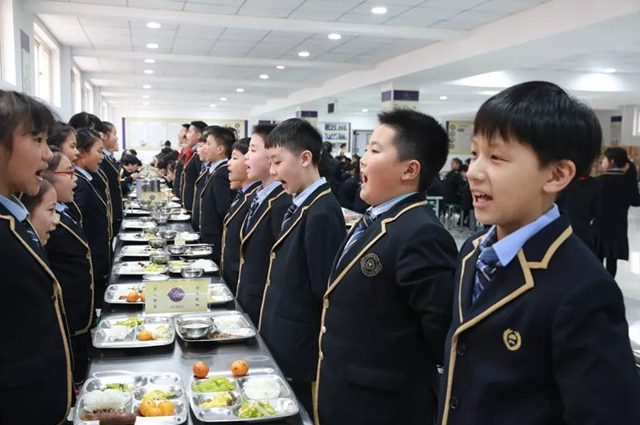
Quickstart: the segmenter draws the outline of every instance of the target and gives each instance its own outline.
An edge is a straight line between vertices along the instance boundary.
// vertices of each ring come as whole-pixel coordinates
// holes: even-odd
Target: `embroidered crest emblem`
[[[519,349],[522,341],[520,333],[509,328],[503,332],[503,341],[507,349],[511,351],[515,351]]]
[[[382,265],[379,257],[374,253],[369,253],[364,256],[360,261],[360,265],[362,273],[367,277],[371,277],[375,276],[380,273],[382,269]]]

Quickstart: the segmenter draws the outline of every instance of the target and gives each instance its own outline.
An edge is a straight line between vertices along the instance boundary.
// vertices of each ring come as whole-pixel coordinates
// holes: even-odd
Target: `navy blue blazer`
[[[195,182],[194,197],[191,213],[191,223],[193,228],[196,232],[199,231],[200,211],[201,205],[200,207],[202,192],[207,182],[210,177],[209,169],[207,167],[198,177]]]
[[[244,218],[240,234],[240,259],[237,292],[237,300],[256,326],[258,325],[263,296],[270,260],[270,251],[280,233],[283,217],[286,211],[291,204],[292,197],[287,194],[281,186],[277,186],[263,201],[254,214],[248,228],[246,222],[248,216]]]
[[[338,262],[346,243],[355,230],[355,226],[338,250],[329,281],[329,287],[324,297],[317,378],[316,405],[320,424],[347,425],[358,423],[414,425],[432,423],[436,416],[439,381],[437,366],[442,364],[445,338],[451,323],[454,279],[457,251],[455,241],[442,225],[423,195],[415,194],[404,199],[376,219]]]
[[[229,182],[228,178],[229,172],[227,162],[216,168],[206,183],[201,195],[200,206],[199,226],[201,235],[201,240],[205,243],[212,244],[213,248],[212,259],[216,264],[220,264],[223,226],[223,221],[232,201],[233,194],[229,186]]]
[[[46,253],[33,242],[24,225],[16,220],[4,206],[0,205],[0,288],[4,303],[0,309],[0,424],[64,424],[72,402],[72,362],[65,313],[60,286],[46,260]],[[33,407],[37,399],[37,408]]]
[[[310,195],[285,224],[271,251],[269,272],[264,292],[259,323],[260,332],[285,376],[295,381],[311,383],[315,378],[318,358],[318,334],[320,327],[323,297],[326,290],[332,262],[345,235],[345,222],[339,203],[331,191],[330,185],[326,182],[314,191]]]
[[[119,172],[115,162],[113,162],[106,156],[100,164],[100,169],[106,177],[110,196],[111,206],[112,228],[112,236],[118,235],[123,217],[123,199],[122,190],[119,177]]]
[[[88,332],[93,320],[93,294],[94,290],[93,273],[90,248],[82,227],[71,217],[65,212],[60,215],[60,223],[53,232],[45,248],[50,262],[51,268],[58,280],[62,289],[69,330],[72,337]]]
[[[480,251],[478,245],[484,233],[468,239],[461,250],[454,297],[454,314],[445,349],[446,360],[440,394],[438,423],[442,425],[507,425],[570,424],[581,425],[640,424],[640,385],[631,350],[622,295],[616,283],[585,244],[573,235],[567,215],[563,212],[560,217],[548,225],[526,242],[515,258],[505,267],[499,269],[487,287],[471,306],[476,262]]]
[[[91,183],[97,191],[101,198],[105,201],[107,208],[106,210],[109,223],[109,237],[110,243],[114,236],[113,230],[113,226],[112,205],[111,200],[110,189],[108,184],[108,180],[105,174],[100,170],[96,173],[89,173],[92,175],[93,179]]]
[[[187,211],[191,212],[193,204],[195,189],[195,184],[200,174],[202,162],[199,158],[198,154],[195,151],[185,165],[182,178],[182,183],[181,193],[183,206]]]
[[[176,197],[182,201],[182,184],[184,168],[185,158],[182,154],[176,164],[175,172],[175,176],[173,184],[173,191]]]
[[[240,232],[246,216],[249,210],[253,197],[260,186],[260,181],[256,181],[249,186],[243,196],[236,203],[232,203],[223,221],[222,254],[220,267],[222,276],[225,282],[229,287],[234,295],[237,295],[237,287],[240,257]]]

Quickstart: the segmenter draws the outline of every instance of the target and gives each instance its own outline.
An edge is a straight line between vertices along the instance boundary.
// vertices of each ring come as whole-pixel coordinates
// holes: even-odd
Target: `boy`
[[[584,175],[600,151],[601,131],[595,113],[552,83],[536,81],[520,84],[502,91],[485,102],[476,115],[472,145],[472,160],[467,174],[477,218],[481,222],[494,224],[489,230],[469,239],[462,247],[455,285],[453,322],[448,334],[445,350],[446,359],[439,403],[439,423],[448,425],[559,424],[640,424],[640,387],[632,356],[621,291],[586,245],[573,235],[568,216],[554,205],[555,196],[578,175]]]
[[[201,163],[199,176],[197,178],[195,182],[193,202],[191,218],[191,224],[195,232],[199,231],[200,214],[200,204],[202,192],[210,175],[209,168],[211,164],[207,159],[206,154],[206,146],[207,130],[206,128],[198,141],[196,153],[198,156]]]
[[[331,263],[345,234],[345,223],[341,209],[326,180],[320,177],[319,170],[329,158],[321,156],[322,138],[316,129],[308,122],[294,117],[279,124],[267,137],[266,146],[271,164],[271,174],[280,181],[284,190],[294,196],[292,204],[284,215],[280,233],[271,250],[269,271],[263,297],[259,328],[276,361],[280,365],[292,388],[304,407],[310,412],[312,408],[312,387],[318,360],[318,332],[322,310],[322,298],[326,290]]]
[[[102,131],[101,135],[104,147],[103,152],[105,160],[101,162],[99,166],[102,173],[106,176],[108,189],[110,194],[113,235],[118,235],[123,217],[123,206],[122,193],[117,165],[113,152],[118,151],[118,144],[117,131],[114,125],[110,122],[102,121]]]
[[[230,206],[233,195],[229,185],[229,172],[227,163],[234,140],[234,134],[229,130],[219,126],[210,126],[207,130],[207,141],[205,146],[206,160],[212,163],[209,168],[209,176],[202,190],[200,197],[199,226],[202,242],[213,245],[212,259],[216,264],[220,264],[223,220]]]
[[[235,197],[227,214],[224,219],[223,224],[221,274],[225,282],[229,287],[234,295],[237,295],[237,285],[240,256],[239,252],[240,246],[240,233],[243,222],[251,204],[253,196],[261,184],[259,180],[252,180],[247,177],[247,168],[244,161],[244,157],[248,150],[249,144],[249,137],[237,141],[233,144],[231,157],[228,163],[230,188],[236,192]]]
[[[186,147],[186,134],[190,127],[190,123],[184,123],[179,131],[178,136],[178,143],[180,147],[180,153],[177,160],[176,165],[174,181],[173,187],[173,191],[176,197],[181,198],[182,177],[186,160],[189,159],[186,154],[190,157],[192,150]]]
[[[262,124],[254,127],[245,161],[248,179],[261,181],[262,185],[250,203],[249,212],[244,220],[241,230],[240,260],[237,293],[237,299],[254,324],[258,324],[263,295],[270,259],[270,251],[281,230],[282,218],[291,204],[291,196],[284,191],[280,183],[270,173],[270,164],[265,147],[265,141],[270,132],[276,127],[271,124]]]
[[[192,121],[186,136],[186,149],[189,149],[185,155],[184,170],[182,174],[181,185],[181,200],[184,207],[190,214],[193,206],[193,200],[195,189],[195,183],[201,171],[201,163],[200,159],[196,153],[197,148],[197,144],[203,132],[207,126],[203,121]]]
[[[437,410],[438,376],[437,365],[442,364],[444,342],[451,319],[451,305],[453,297],[453,281],[457,251],[455,243],[426,201],[424,193],[447,159],[448,138],[444,129],[430,116],[408,109],[396,109],[378,114],[380,123],[372,135],[366,151],[360,162],[362,179],[361,198],[371,206],[342,244],[334,261],[325,295],[320,337],[320,357],[317,374],[317,416],[320,424],[399,424],[408,425],[432,423]]]

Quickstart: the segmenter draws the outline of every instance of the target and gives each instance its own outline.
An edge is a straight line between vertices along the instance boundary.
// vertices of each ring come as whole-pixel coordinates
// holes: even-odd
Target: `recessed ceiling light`
[[[603,71],[603,72],[608,73],[615,73],[616,71],[616,69],[614,68],[605,68]]]
[[[226,97],[222,97],[221,96],[220,101],[227,101],[227,98]]]
[[[210,104],[209,106],[213,108],[217,107],[216,106],[215,104]]]
[[[144,73],[150,75],[154,73],[154,71],[150,69],[146,69],[145,68]]]
[[[481,91],[480,94],[485,95],[492,96],[500,92],[498,91],[492,90],[488,90],[486,91]]]
[[[268,79],[269,77],[270,76],[266,74],[262,74],[258,77],[261,79]]]
[[[149,95],[143,95],[142,98],[144,99],[148,99],[149,97]]]
[[[449,98],[446,96],[440,96],[439,99],[442,100],[446,100]]]
[[[145,63],[152,64],[156,62],[155,59],[149,58],[148,58],[144,60]]]
[[[300,51],[298,54],[298,56],[303,57],[309,57],[310,55],[310,53],[306,51]]]
[[[150,89],[151,87],[151,85],[146,84],[142,86],[144,87],[142,88],[146,89]]]
[[[245,92],[244,91],[244,89],[242,88],[238,88],[237,87],[236,92],[241,93]]]
[[[144,107],[145,106],[149,106],[149,102],[143,102]]]
[[[376,6],[378,7],[374,7],[371,9],[371,13],[376,14],[383,14],[387,13],[387,11],[386,7],[380,6]]]
[[[153,29],[157,29],[161,27],[161,24],[156,22],[149,22],[145,25],[149,28]]]
[[[368,112],[368,109],[364,108],[365,109],[362,109],[363,114],[364,113]]]
[[[331,40],[339,40],[343,37],[340,34],[336,33],[332,33],[328,35],[328,38]]]
[[[160,46],[158,44],[154,43],[147,43],[146,46],[147,48],[152,49],[156,49]]]
[[[277,65],[276,68],[280,70],[286,69],[285,68],[285,66],[281,65]]]

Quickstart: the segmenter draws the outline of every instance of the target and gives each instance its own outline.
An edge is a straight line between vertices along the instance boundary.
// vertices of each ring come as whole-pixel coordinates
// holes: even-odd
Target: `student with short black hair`
[[[241,228],[250,206],[254,195],[260,185],[260,180],[249,179],[245,162],[245,156],[249,147],[249,138],[238,139],[233,145],[231,157],[228,163],[230,189],[235,192],[235,196],[223,221],[222,254],[220,268],[222,277],[235,296],[237,296],[237,290],[240,255],[240,236]]]
[[[187,130],[188,132],[190,125],[189,123],[184,123],[180,129],[178,135],[178,143],[180,150],[179,154],[176,160],[176,166],[174,183],[173,187],[173,191],[176,197],[181,199],[181,195],[182,175],[184,168],[184,164],[187,158],[186,157],[189,151],[189,149],[185,147]]]
[[[209,173],[209,169],[211,162],[207,160],[206,149],[206,139],[207,131],[205,130],[198,141],[196,153],[198,156],[201,163],[199,175],[194,184],[194,194],[193,205],[191,211],[191,223],[193,228],[196,232],[199,231],[200,215],[200,205],[202,192],[210,175]]]
[[[480,107],[474,122],[474,135],[471,146],[472,160],[467,175],[474,201],[475,214],[481,223],[494,223],[491,228],[467,240],[461,250],[455,284],[453,321],[445,347],[445,361],[439,404],[439,425],[453,425],[560,424],[640,424],[640,387],[631,349],[622,295],[616,283],[585,244],[573,235],[568,216],[553,203],[556,197],[575,177],[585,174],[600,151],[602,134],[597,118],[592,110],[551,82],[531,81],[510,87],[490,98]]]
[[[269,270],[265,287],[259,323],[259,330],[275,359],[280,366],[301,403],[308,411],[312,411],[312,390],[318,359],[318,331],[320,327],[322,303],[333,259],[345,234],[345,222],[340,206],[325,178],[320,178],[320,171],[328,159],[322,153],[322,136],[307,120],[293,118],[281,122],[269,135],[265,143],[271,163],[271,173],[287,193],[293,195],[293,202],[283,217],[280,233],[271,250]]]
[[[119,178],[123,197],[127,197],[131,192],[135,183],[139,176],[139,170],[142,165],[141,161],[135,156],[131,155],[123,155],[120,162],[121,162],[122,168],[120,169]]]
[[[77,130],[84,128],[87,129],[91,129],[95,130],[99,133],[103,131],[102,122],[96,115],[86,112],[79,112],[71,117],[67,124]]]
[[[231,148],[235,140],[233,133],[229,129],[219,126],[212,126],[207,129],[207,141],[205,145],[206,159],[210,163],[207,180],[200,196],[199,226],[202,242],[213,245],[212,258],[216,264],[220,264],[223,227],[223,220],[229,209],[233,196],[229,183],[228,159],[231,153]]]
[[[446,131],[433,117],[408,109],[395,109],[378,114],[380,124],[373,133],[360,163],[362,176],[361,197],[371,206],[349,233],[339,249],[332,266],[323,305],[317,376],[316,417],[321,424],[346,425],[355,423],[416,425],[434,422],[436,413],[439,380],[438,365],[442,364],[444,342],[451,320],[451,305],[453,298],[453,280],[457,250],[454,240],[442,225],[423,194],[446,161],[449,143]],[[397,405],[414,406],[397,410]]]
[[[73,162],[78,158],[78,152],[76,144],[76,130],[72,127],[62,122],[57,121],[50,130],[47,139],[47,143],[48,145],[57,147],[62,152]]]
[[[24,194],[19,198],[29,213],[29,220],[42,245],[45,246],[50,238],[50,233],[54,231],[59,222],[59,217],[55,209],[57,200],[55,188],[51,182],[46,179],[43,172],[43,179],[40,185],[39,191],[34,195]]]
[[[186,141],[185,148],[189,149],[185,155],[184,167],[181,179],[181,200],[184,208],[191,214],[195,189],[195,183],[201,171],[202,162],[196,153],[197,148],[197,144],[204,131],[207,127],[206,123],[199,121],[192,121],[186,136]]]
[[[53,155],[46,142],[48,129],[53,127],[55,118],[46,105],[22,93],[0,90],[0,291],[5,295],[0,314],[0,424],[36,423],[41,424],[59,424],[65,422],[72,403],[72,360],[69,347],[69,338],[60,285],[51,269],[45,252],[28,219],[28,211],[15,195],[19,193],[38,194],[42,180],[41,174]],[[38,400],[38,408],[34,410],[34,400]]]
[[[123,217],[123,196],[121,187],[117,162],[113,153],[118,151],[118,143],[117,130],[113,124],[103,120],[101,123],[103,130],[102,135],[104,160],[99,165],[100,169],[106,178],[110,196],[110,202],[112,222],[112,236],[118,235]]]

